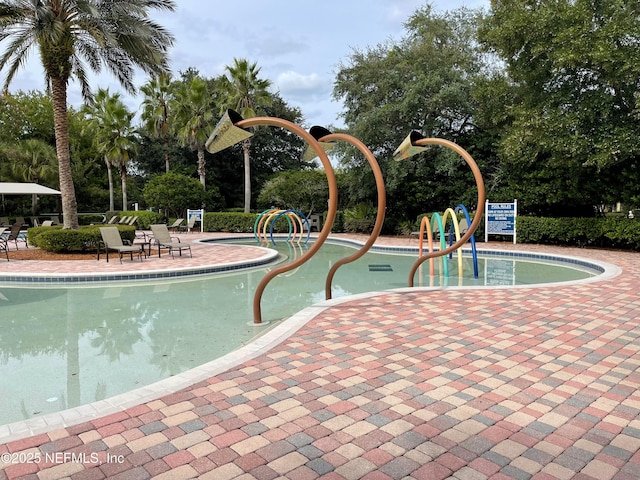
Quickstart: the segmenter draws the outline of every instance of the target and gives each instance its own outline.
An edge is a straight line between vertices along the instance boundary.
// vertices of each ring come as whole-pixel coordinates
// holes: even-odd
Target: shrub
[[[204,231],[211,232],[248,233],[253,233],[258,214],[249,213],[217,212],[210,212],[204,214]],[[284,215],[275,220],[273,231],[277,233],[287,233],[290,229],[289,223]],[[267,234],[271,228],[271,223],[267,228]],[[261,227],[264,228],[264,222]]]
[[[344,211],[344,231],[350,233],[370,233],[374,228],[377,211],[373,205],[368,203],[361,203],[352,208]]]
[[[78,214],[78,220],[80,225],[84,225],[99,224],[103,223],[105,219],[105,215],[97,213],[93,214]]]
[[[345,215],[343,211],[337,210],[331,230],[332,233],[341,233],[345,231]],[[327,217],[328,212],[326,210],[323,215],[323,225],[324,221]]]
[[[301,171],[287,171],[279,173],[265,183],[257,199],[258,206],[264,209],[274,206],[284,209],[295,209],[309,216],[327,204],[329,189],[325,172],[320,170],[303,170]]]
[[[640,250],[640,221],[619,217],[591,218],[556,218],[528,217],[517,217],[516,223],[517,233],[517,242],[522,243],[535,243],[555,245],[586,246]]]
[[[46,251],[58,253],[81,252],[92,250],[96,250],[98,245],[101,240],[100,225],[94,225],[92,226],[83,226],[76,230],[64,229],[61,226],[32,228],[28,230],[28,239],[29,243]],[[135,227],[131,226],[117,226],[123,239],[133,242],[135,238]]]
[[[218,208],[222,203],[222,198],[217,188],[212,184],[206,191],[202,185],[197,179],[173,172],[169,172],[156,176],[147,182],[144,188],[144,197],[147,204],[166,211],[167,216],[181,217],[188,208],[198,208],[202,205],[210,209]]]
[[[44,232],[48,232],[54,230],[61,230],[63,227],[63,225],[55,225],[48,227],[35,227],[27,229],[27,235],[28,243],[33,246],[40,247],[38,240],[39,235]]]
[[[203,230],[209,232],[221,232],[244,233],[252,233],[254,230],[254,225],[257,218],[257,214],[249,213],[219,212],[207,212],[204,216]]]
[[[344,231],[348,233],[364,233],[368,234],[373,230],[375,223],[375,219],[364,219],[350,218],[346,218],[344,222]]]

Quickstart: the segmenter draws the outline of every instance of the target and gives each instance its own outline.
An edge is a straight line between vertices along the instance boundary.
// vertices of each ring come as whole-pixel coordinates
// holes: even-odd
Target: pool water
[[[0,425],[100,400],[158,381],[220,357],[246,343],[265,331],[265,327],[251,326],[253,294],[264,273],[270,267],[176,280],[107,284],[48,288],[0,286]],[[325,298],[324,283],[330,267],[336,260],[354,253],[354,249],[343,245],[325,244],[309,263],[276,278],[266,287],[262,302],[263,318],[271,324]],[[482,278],[474,279],[471,258],[465,259],[463,279],[457,277],[457,263],[450,259],[449,278],[430,276],[427,262],[414,285],[506,285],[575,280],[593,276],[594,272],[582,267],[567,267],[513,259],[481,259],[479,268]],[[339,269],[333,281],[333,297],[406,286],[408,273],[417,256],[369,253],[360,259]],[[277,246],[283,255],[293,259],[304,253],[304,248],[281,242]]]

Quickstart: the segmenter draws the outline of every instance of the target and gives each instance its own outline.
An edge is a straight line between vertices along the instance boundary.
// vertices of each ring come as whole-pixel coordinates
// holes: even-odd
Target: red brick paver
[[[619,265],[623,274],[607,281],[528,288],[409,290],[341,300],[322,311],[297,332],[266,353],[186,389],[116,415],[0,445],[0,478],[256,478],[347,478],[564,479],[640,479],[640,258],[637,253],[520,246],[516,248],[578,255]]]

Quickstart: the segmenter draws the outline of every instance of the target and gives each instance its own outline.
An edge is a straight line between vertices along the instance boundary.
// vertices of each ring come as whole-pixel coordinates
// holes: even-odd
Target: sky
[[[205,77],[215,77],[224,73],[226,65],[232,65],[234,58],[246,59],[260,66],[260,77],[271,81],[272,87],[289,105],[300,108],[304,117],[304,126],[343,126],[339,115],[343,106],[332,98],[333,81],[341,63],[346,63],[354,50],[364,50],[389,40],[399,40],[404,34],[403,24],[417,9],[426,5],[426,0],[326,0],[322,3],[308,0],[176,0],[177,8],[174,12],[154,12],[152,17],[175,36],[175,42],[170,52],[170,65],[175,77],[190,67],[194,67]],[[42,69],[36,52],[32,52],[28,62],[11,84],[10,91],[45,90]],[[108,87],[111,93],[120,92],[129,110],[138,111],[143,98],[128,95],[108,73],[90,77],[93,91]],[[432,0],[433,10],[443,12],[461,7],[476,8],[488,8],[490,0]],[[68,92],[68,102],[80,108],[82,100],[77,82],[71,82]],[[135,77],[137,87],[149,80],[142,72]]]

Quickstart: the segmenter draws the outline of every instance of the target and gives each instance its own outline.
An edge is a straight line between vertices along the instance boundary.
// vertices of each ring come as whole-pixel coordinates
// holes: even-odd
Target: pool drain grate
[[[369,271],[372,272],[392,272],[393,270],[391,266],[392,265],[384,264],[369,264]]]

